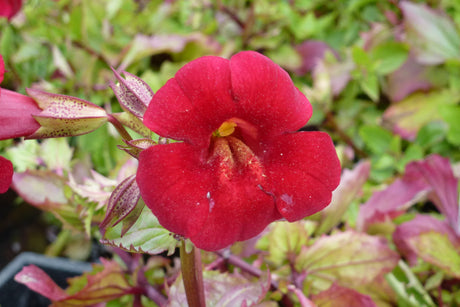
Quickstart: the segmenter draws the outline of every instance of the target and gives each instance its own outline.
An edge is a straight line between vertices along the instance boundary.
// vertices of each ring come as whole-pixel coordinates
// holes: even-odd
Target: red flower
[[[37,105],[34,100],[27,96],[11,91],[4,89],[0,89],[0,140],[13,138],[27,136],[35,132],[40,126],[36,120],[31,116],[39,114],[41,110]],[[2,56],[0,54],[0,84],[3,80],[4,70],[4,64]]]
[[[11,185],[13,173],[13,167],[12,163],[8,160],[0,156],[0,194],[4,193],[8,190],[10,185]]]
[[[21,9],[22,5],[22,0],[0,0],[0,16],[6,17],[9,19],[11,18]]]
[[[155,94],[144,116],[144,124],[159,135],[184,142],[153,146],[140,153],[137,180],[143,199],[165,228],[190,239],[197,247],[207,250],[218,250],[235,242],[248,239],[260,233],[269,223],[282,218],[292,222],[317,212],[329,204],[332,192],[338,185],[340,178],[340,166],[332,141],[327,134],[320,132],[297,132],[311,117],[312,109],[307,99],[293,84],[288,74],[277,65],[264,56],[255,52],[240,52],[229,60],[217,57],[202,57],[186,65]]]

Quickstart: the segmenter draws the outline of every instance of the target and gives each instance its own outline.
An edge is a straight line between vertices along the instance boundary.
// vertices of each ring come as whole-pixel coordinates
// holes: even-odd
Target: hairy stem
[[[185,245],[185,241],[182,241],[180,248],[181,267],[183,282],[186,294],[189,307],[206,307],[204,293],[202,271],[200,250],[194,247],[190,253],[187,253]]]

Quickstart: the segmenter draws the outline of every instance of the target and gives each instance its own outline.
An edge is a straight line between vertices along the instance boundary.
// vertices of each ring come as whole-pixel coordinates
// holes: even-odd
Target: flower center
[[[209,162],[216,165],[222,181],[231,181],[234,176],[248,176],[252,178],[260,179],[264,178],[262,165],[254,150],[254,144],[257,144],[257,129],[251,124],[243,120],[236,118],[232,118],[222,123],[220,127],[214,132],[211,141]]]

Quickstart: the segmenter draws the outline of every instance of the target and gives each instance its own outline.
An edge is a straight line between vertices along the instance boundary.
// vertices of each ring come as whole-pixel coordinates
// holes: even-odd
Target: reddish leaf
[[[312,298],[317,307],[333,307],[337,306],[344,307],[377,307],[373,300],[368,296],[360,293],[354,290],[348,288],[342,287],[334,283],[330,288],[315,295]]]
[[[95,264],[93,267],[93,272],[86,273],[81,276],[68,279],[70,286],[65,291],[56,285],[46,273],[33,265],[28,266],[15,276],[15,280],[26,285],[26,286],[48,298],[53,302],[52,307],[58,307],[81,306],[91,306],[95,304],[112,300],[134,292],[133,287],[128,283],[123,270],[117,262],[101,258],[101,264]]]
[[[365,231],[373,224],[388,221],[399,215],[412,205],[428,196],[435,204],[441,213],[445,215],[449,223],[456,233],[460,235],[458,196],[458,179],[454,177],[449,160],[438,155],[432,155],[422,161],[416,161],[411,163],[406,166],[405,173],[403,177],[394,181],[391,185],[384,190],[376,192],[371,197],[360,209],[357,224],[358,229]]]
[[[302,59],[302,63],[301,67],[297,69],[296,74],[302,75],[313,70],[317,63],[323,58],[326,51],[330,51],[334,53],[337,59],[339,55],[327,44],[325,42],[312,40],[309,40],[304,42],[297,46],[296,45],[296,50],[300,55]]]
[[[394,102],[399,101],[403,99],[410,94],[416,91],[420,90],[425,91],[430,89],[432,85],[428,78],[428,68],[418,63],[413,56],[409,55],[409,57],[405,63],[399,68],[394,72],[388,76],[388,82],[387,86],[386,91],[390,98]]]
[[[30,289],[37,292],[53,301],[58,301],[63,299],[67,296],[64,290],[59,287],[43,270],[34,265],[30,265],[22,268],[22,270],[14,277],[15,281],[16,281],[25,285]]]

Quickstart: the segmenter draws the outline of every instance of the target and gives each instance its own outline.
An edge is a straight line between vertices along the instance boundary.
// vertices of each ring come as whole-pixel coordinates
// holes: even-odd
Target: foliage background
[[[362,300],[362,306],[460,306],[460,232],[454,227],[459,218],[445,216],[447,212],[458,212],[458,184],[460,152],[460,2],[452,0],[435,1],[319,0],[277,1],[263,0],[179,1],[27,0],[18,16],[10,20],[0,19],[0,47],[7,69],[2,87],[25,93],[27,87],[83,98],[113,111],[122,111],[108,83],[115,80],[111,68],[125,70],[142,78],[156,91],[185,63],[202,55],[229,57],[240,50],[254,50],[264,53],[290,73],[297,87],[307,95],[314,108],[313,118],[304,129],[327,131],[332,136],[345,171],[340,192],[333,201],[334,208],[295,224],[274,223],[257,243],[240,243],[231,248],[234,256],[263,271],[269,269],[277,287],[260,286],[241,265],[229,264],[224,268],[232,274],[225,277],[209,272],[206,281],[220,282],[229,289],[244,280],[263,293],[250,293],[258,305],[285,304],[286,296],[293,304],[306,306],[302,299],[311,299],[319,306],[329,306],[332,294],[351,288],[346,297],[371,298],[373,302]],[[94,243],[102,239],[97,226],[104,217],[104,202],[117,183],[135,169],[135,164],[115,145],[123,145],[117,133],[108,125],[88,135],[42,142],[17,140],[0,142],[0,153],[13,161],[16,172],[24,174],[14,190],[27,202],[43,211],[37,218],[18,198],[5,212],[20,215],[0,230],[13,235],[13,241],[4,242],[7,259],[20,250],[28,249],[85,260],[104,248]],[[174,277],[174,257],[164,254],[143,263],[149,284],[159,287],[165,279]],[[419,169],[427,169],[427,178],[439,177],[445,188],[416,189],[405,166],[416,160],[424,160]],[[436,225],[426,230],[412,226],[412,232],[398,226],[415,219],[421,214],[454,221],[446,232]],[[30,222],[40,226],[35,247],[23,241],[33,230],[18,231],[19,226]],[[380,207],[384,218],[361,220],[363,204]],[[445,195],[455,195],[447,211],[437,203],[433,193],[442,199]],[[203,255],[206,265],[224,270],[215,264],[221,255]],[[169,292],[173,307],[183,294],[174,285]],[[395,242],[398,238],[406,242],[417,244],[408,252]],[[403,200],[393,195],[375,194],[394,186]],[[47,199],[42,186],[37,187],[37,182],[46,182],[45,187],[55,195],[55,199]],[[122,303],[133,298],[127,291],[113,297]],[[29,189],[41,197],[31,199],[24,189]],[[342,270],[332,270],[331,264],[342,264]],[[425,255],[431,250],[439,250],[441,255]],[[9,201],[16,196],[11,192],[4,197]],[[312,261],[320,255],[328,255],[322,260]],[[440,162],[432,154],[447,158]],[[137,286],[141,282],[128,279]],[[430,162],[438,167],[429,169]],[[352,259],[360,259],[359,266]]]

